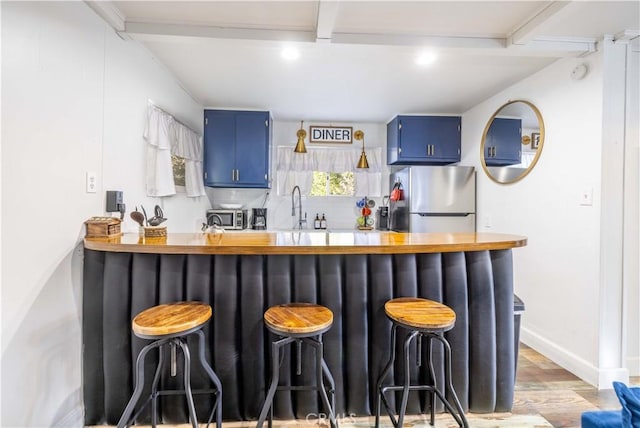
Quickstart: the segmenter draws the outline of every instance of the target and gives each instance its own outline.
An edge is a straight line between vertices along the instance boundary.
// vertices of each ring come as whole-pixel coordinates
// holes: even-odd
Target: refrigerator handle
[[[475,213],[415,213],[422,217],[466,217],[473,214]]]

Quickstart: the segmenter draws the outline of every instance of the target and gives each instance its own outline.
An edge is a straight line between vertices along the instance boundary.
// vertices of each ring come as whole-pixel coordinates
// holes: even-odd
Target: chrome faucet
[[[297,188],[298,194],[298,229],[303,229],[303,223],[306,224],[307,220],[307,215],[305,211],[305,219],[302,218],[302,212],[301,193],[300,189],[297,184],[293,189],[291,194],[292,202],[292,216],[296,216],[295,209],[295,192]]]

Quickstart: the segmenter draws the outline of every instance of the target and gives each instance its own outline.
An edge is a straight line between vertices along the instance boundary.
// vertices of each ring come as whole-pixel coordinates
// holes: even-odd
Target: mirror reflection
[[[542,117],[538,109],[528,101],[520,100],[508,102],[499,108],[488,121],[483,134],[481,146],[481,161],[483,169],[490,179],[498,183],[505,184],[513,183],[522,179],[531,171],[537,162],[542,151],[544,140],[544,125]]]

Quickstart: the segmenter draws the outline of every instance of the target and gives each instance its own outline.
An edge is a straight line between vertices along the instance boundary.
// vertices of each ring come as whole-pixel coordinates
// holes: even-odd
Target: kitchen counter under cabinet
[[[511,235],[475,233],[461,234],[419,234],[386,232],[350,233],[298,231],[284,232],[201,234],[169,234],[166,240],[146,240],[138,235],[85,239],[83,311],[83,387],[86,425],[115,424],[133,389],[133,367],[137,352],[144,342],[131,334],[131,318],[146,307],[177,300],[199,300],[212,304],[213,318],[204,330],[210,345],[207,354],[223,384],[223,414],[225,420],[252,420],[258,416],[268,380],[270,336],[265,331],[262,315],[269,306],[295,301],[314,302],[327,306],[334,312],[334,324],[324,337],[326,360],[335,379],[338,415],[370,416],[374,407],[376,379],[387,359],[390,324],[384,314],[383,304],[389,299],[402,296],[416,296],[442,301],[457,313],[456,326],[446,334],[453,350],[453,382],[464,408],[472,412],[504,412],[512,410],[515,368],[512,249],[526,245],[526,237]],[[303,391],[281,391],[276,401],[275,418],[282,419],[304,418],[318,412],[316,394]],[[182,397],[161,397],[161,420],[167,423],[185,423],[186,415]],[[411,415],[427,411],[420,394],[411,394],[408,411]],[[197,397],[198,414],[206,418],[212,404],[208,397]],[[300,377],[285,371],[282,381],[292,384],[306,382],[304,370]],[[309,368],[314,355],[304,350],[302,365]],[[205,380],[195,372],[191,387],[200,388]],[[285,357],[293,359],[287,367],[295,367],[295,351]],[[148,422],[150,416],[147,410],[138,423]],[[161,382],[174,382],[167,372]]]

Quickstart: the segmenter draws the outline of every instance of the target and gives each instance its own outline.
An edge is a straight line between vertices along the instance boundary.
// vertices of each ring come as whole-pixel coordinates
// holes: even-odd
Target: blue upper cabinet
[[[204,114],[205,125],[204,130],[204,182],[207,187],[270,188],[269,172],[271,129],[270,112],[253,111],[206,110]]]
[[[497,166],[512,165],[521,163],[521,152],[522,130],[521,119],[499,118],[494,118],[487,132],[484,145],[484,157],[486,166]]]
[[[397,116],[387,124],[387,164],[392,165],[433,165],[454,163],[460,161],[461,135],[461,118],[457,116]]]

